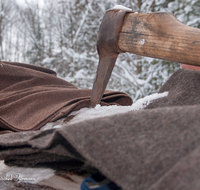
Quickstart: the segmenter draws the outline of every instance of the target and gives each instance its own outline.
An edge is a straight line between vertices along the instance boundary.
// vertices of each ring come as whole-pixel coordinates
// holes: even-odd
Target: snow
[[[133,10],[122,5],[117,5],[112,8],[108,10],[120,10],[131,11]]]
[[[30,167],[24,167],[8,166],[4,164],[4,161],[0,161],[0,184],[2,180],[3,181],[9,183],[9,181],[13,180],[17,183],[22,183],[20,184],[26,183],[33,184],[37,184],[38,188],[36,188],[37,190],[40,186],[48,186],[45,188],[41,188],[44,189],[53,189],[66,190],[67,186],[68,188],[67,189],[74,190],[80,189],[81,182],[83,181],[84,177],[79,175],[72,174],[68,172],[66,172],[66,177],[60,176],[53,169],[45,167]],[[34,187],[30,188],[27,187],[26,189],[35,189]]]
[[[42,63],[43,65],[47,63],[51,63],[55,58],[51,58],[47,56],[47,57],[43,59]]]
[[[125,113],[131,111],[135,111],[143,109],[150,104],[153,100],[164,97],[168,95],[168,92],[163,92],[165,93],[157,93],[150,95],[138,100],[130,106],[119,106],[115,105],[109,106],[102,106],[98,105],[94,108],[83,108],[78,111],[73,112],[69,115],[74,115],[75,117],[68,123],[76,123],[87,119],[87,120],[91,119],[104,117],[118,114]]]
[[[146,43],[145,40],[146,39],[143,39],[138,42],[142,45],[144,45]]]
[[[44,5],[44,0],[33,0],[35,1],[31,0],[16,0],[16,2],[21,6],[25,6],[23,7],[27,6],[27,2],[30,3],[34,2],[39,4],[40,7],[43,7]]]
[[[200,18],[198,17],[192,20],[187,22],[187,25],[191,26],[199,22],[200,22]]]
[[[38,168],[20,167],[14,166],[10,167],[5,165],[2,160],[1,162],[0,160],[0,180],[8,181],[14,179],[23,182],[23,181],[29,183],[36,184],[40,182],[53,176],[55,172],[55,170],[48,168]]]
[[[163,92],[165,93],[157,93],[150,95],[138,100],[130,106],[119,106],[115,105],[109,106],[102,106],[98,105],[94,108],[83,108],[78,111],[75,111],[70,114],[70,116],[74,116],[72,120],[71,120],[66,124],[72,124],[80,122],[87,120],[109,116],[119,114],[126,113],[130,111],[137,111],[143,109],[147,106],[154,100],[168,96],[168,92]],[[60,128],[63,126],[62,123],[64,120],[65,119],[60,119],[62,120],[56,121],[59,123],[48,123],[44,126],[40,129],[42,130],[45,130],[53,128]]]

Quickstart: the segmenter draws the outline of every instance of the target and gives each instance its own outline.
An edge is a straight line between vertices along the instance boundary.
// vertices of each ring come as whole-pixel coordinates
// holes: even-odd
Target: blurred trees
[[[26,5],[22,6],[18,5],[15,0],[0,0],[0,60],[17,61],[39,65],[55,70],[59,76],[71,82],[80,88],[92,88],[93,81],[98,63],[98,57],[96,49],[96,43],[99,26],[106,10],[118,4],[131,8],[135,12],[143,12],[166,11],[172,12],[181,22],[194,27],[200,27],[200,0],[44,0],[44,5],[42,8],[36,1],[26,1]],[[120,55],[118,59],[111,78],[108,85],[108,89],[123,91],[131,95],[135,100],[149,94],[156,92],[160,87],[169,77],[173,72],[179,68],[179,64],[161,60],[139,56],[127,53]]]
[[[12,56],[14,58],[12,59],[17,59],[18,55],[17,54],[18,43],[16,39],[16,38],[13,37],[13,34],[15,29],[15,25],[17,18],[15,17],[16,5],[15,1],[11,0],[0,0],[0,59],[7,59]],[[15,36],[19,35],[18,34],[18,31],[16,31]]]

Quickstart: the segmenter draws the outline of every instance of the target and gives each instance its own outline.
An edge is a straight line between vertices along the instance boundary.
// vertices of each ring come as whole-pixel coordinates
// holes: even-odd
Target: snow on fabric
[[[120,114],[125,113],[131,111],[135,111],[143,109],[150,104],[153,100],[164,97],[168,95],[168,92],[164,92],[162,93],[157,93],[150,95],[138,100],[130,106],[115,106],[117,105],[109,106],[102,106],[98,105],[94,108],[83,108],[78,111],[75,111],[70,114],[71,115],[75,117],[70,121],[67,123],[70,124],[80,122],[86,120],[114,115],[116,114]],[[52,123],[48,123],[40,129],[43,130],[45,130],[53,128],[58,128],[62,127],[62,122],[63,124],[64,119],[61,119],[56,122]]]
[[[110,9],[111,10],[123,10],[132,11],[132,9],[126,7],[121,5],[117,5]]]

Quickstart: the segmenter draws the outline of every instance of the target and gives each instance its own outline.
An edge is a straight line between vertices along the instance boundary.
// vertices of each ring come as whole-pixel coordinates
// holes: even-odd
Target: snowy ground
[[[109,106],[102,106],[98,105],[94,108],[83,108],[78,111],[75,111],[70,114],[74,116],[74,118],[67,123],[70,124],[81,122],[85,120],[88,120],[108,116],[125,113],[131,111],[135,111],[143,109],[153,101],[153,100],[164,97],[168,95],[168,92],[163,92],[165,93],[156,93],[145,97],[137,101],[130,106],[115,106],[117,105]],[[45,130],[53,128],[58,128],[62,127],[62,126],[64,119],[62,119],[56,122],[48,123],[43,127],[42,126],[41,130]]]

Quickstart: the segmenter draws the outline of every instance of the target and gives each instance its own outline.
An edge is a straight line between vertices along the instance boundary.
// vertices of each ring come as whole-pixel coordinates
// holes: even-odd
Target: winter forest
[[[79,88],[92,88],[92,86],[98,63],[98,55],[96,49],[96,44],[98,29],[104,14],[106,10],[113,7],[118,4],[131,8],[135,12],[171,12],[183,23],[190,26],[200,28],[200,0],[45,0],[42,6],[35,0],[28,0],[24,5],[19,4],[17,0],[0,0],[0,60],[28,63],[38,65],[52,69],[58,73],[58,76],[72,83]],[[178,63],[174,63],[162,60],[139,56],[133,54],[126,53],[120,54],[108,85],[107,89],[122,91],[128,93],[134,100],[156,92],[172,73],[180,67]]]

